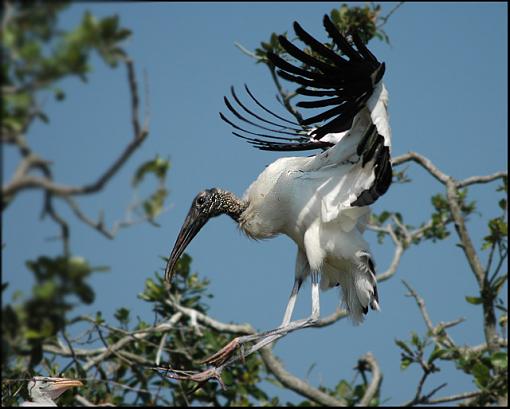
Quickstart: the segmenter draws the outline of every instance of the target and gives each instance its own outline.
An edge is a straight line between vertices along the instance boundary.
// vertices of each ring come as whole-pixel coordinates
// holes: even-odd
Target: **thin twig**
[[[377,24],[377,29],[379,29],[383,27],[388,21],[391,16],[405,3],[403,2],[399,2],[387,15],[380,18],[381,23],[378,26]]]
[[[426,309],[424,300],[420,297],[412,287],[404,280],[402,280],[403,283],[409,291],[410,295],[414,298],[419,308],[428,330],[432,333],[434,330],[434,326],[430,318]]]

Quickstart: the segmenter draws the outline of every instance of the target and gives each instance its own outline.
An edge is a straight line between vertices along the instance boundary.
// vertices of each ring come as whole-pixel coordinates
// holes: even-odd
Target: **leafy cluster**
[[[94,291],[86,281],[92,272],[103,270],[103,268],[92,268],[84,258],[76,257],[69,258],[61,257],[52,258],[45,256],[41,256],[36,260],[27,262],[28,269],[33,272],[35,279],[31,297],[16,305],[6,304],[2,310],[2,368],[9,368],[18,357],[25,357],[29,360],[27,370],[32,371],[41,361],[43,356],[42,343],[49,340],[55,339],[56,334],[64,328],[66,324],[65,315],[72,310],[77,303],[72,300],[76,298],[82,303],[91,304],[94,300]],[[7,283],[2,288],[7,289]],[[22,297],[19,293],[16,298]]]
[[[424,375],[424,379],[429,375],[441,370],[441,362],[452,361],[458,369],[472,377],[473,384],[481,391],[471,403],[474,406],[485,406],[498,403],[498,399],[506,394],[506,390],[508,379],[508,357],[506,351],[500,351],[492,352],[486,349],[477,350],[472,348],[460,347],[449,342],[448,336],[439,325],[437,331],[429,331],[421,337],[413,331],[410,341],[394,340],[401,351],[401,369],[404,370],[414,363],[422,368]]]
[[[248,356],[244,363],[236,366],[224,374],[225,389],[215,382],[204,383],[198,391],[194,382],[176,381],[166,376],[164,368],[175,371],[199,367],[198,362],[216,351],[229,341],[226,335],[199,325],[190,325],[188,317],[184,316],[174,322],[171,328],[162,326],[160,330],[150,330],[168,322],[178,312],[169,301],[167,288],[160,274],[146,280],[144,291],[138,297],[150,303],[155,314],[156,324],[147,322],[140,318],[132,320],[130,308],[120,307],[114,315],[119,326],[107,324],[100,311],[93,317],[67,317],[72,311],[72,304],[60,299],[63,293],[67,298],[77,294],[82,302],[89,303],[93,300],[94,292],[83,280],[92,270],[83,261],[75,260],[73,269],[65,271],[61,265],[67,261],[43,259],[31,264],[37,278],[47,278],[50,267],[55,280],[49,280],[34,286],[32,299],[24,300],[12,306],[8,305],[3,312],[2,330],[4,375],[11,379],[24,379],[27,374],[39,371],[52,375],[61,374],[67,377],[85,380],[86,385],[80,393],[88,400],[96,404],[107,402],[117,405],[129,402],[135,405],[153,406],[162,405],[187,406],[191,404],[213,404],[220,406],[274,405],[278,403],[277,398],[270,398],[261,388],[261,382],[265,377],[261,360],[255,355]],[[191,258],[185,254],[179,262],[171,296],[179,298],[179,305],[207,314],[208,307],[205,301],[211,297],[207,292],[208,281],[190,272]],[[60,339],[73,330],[73,325],[88,325],[83,337],[73,340],[74,345],[100,346],[123,344],[121,352],[107,356],[96,363],[94,368],[87,367],[87,356],[82,356],[76,349],[75,356],[63,365],[57,354],[53,354],[47,349],[43,359],[43,345],[59,345]],[[27,385],[25,380],[13,384],[3,383],[3,404],[13,404],[26,397],[26,389],[14,399],[10,390]],[[37,346],[37,352],[22,349],[26,343]],[[144,334],[135,342],[128,341],[137,334]],[[90,369],[96,370],[96,376],[90,378]],[[22,357],[30,358],[29,368]],[[158,370],[154,363],[159,361]]]
[[[49,119],[37,104],[36,91],[51,90],[54,94],[56,99],[62,101],[65,97],[65,93],[56,83],[66,77],[76,76],[85,81],[91,68],[89,63],[91,52],[95,50],[106,63],[113,67],[126,56],[119,43],[131,35],[130,30],[120,27],[118,16],[97,19],[86,12],[80,24],[72,31],[64,32],[57,29],[58,14],[67,6],[67,2],[55,2],[40,4],[29,2],[20,2],[12,5],[8,3],[6,12],[12,14],[3,28],[2,49],[2,62],[1,81],[3,86],[2,123],[2,133],[12,135],[25,131],[35,116],[47,123]]]
[[[163,210],[165,200],[168,195],[168,191],[165,186],[166,178],[168,172],[170,168],[170,163],[168,159],[163,159],[156,155],[156,158],[142,163],[136,170],[132,180],[132,184],[134,188],[138,188],[147,174],[153,174],[158,183],[157,189],[150,195],[142,201],[141,206],[145,215],[147,216],[149,221],[153,221]]]
[[[368,4],[364,6],[350,6],[343,4],[337,9],[332,9],[329,16],[331,20],[341,33],[357,32],[361,39],[366,44],[374,37],[389,43],[389,38],[381,27],[380,16],[381,6],[374,4]],[[263,62],[270,65],[267,54],[271,52],[287,59],[293,59],[280,44],[278,39],[279,35],[275,33],[272,33],[269,40],[261,43],[259,48],[255,49],[254,54],[259,58],[258,62]],[[308,47],[303,50],[311,55],[320,60],[324,58]],[[341,50],[337,49],[334,43],[325,43],[325,45],[341,53]],[[287,33],[281,34],[287,37]]]

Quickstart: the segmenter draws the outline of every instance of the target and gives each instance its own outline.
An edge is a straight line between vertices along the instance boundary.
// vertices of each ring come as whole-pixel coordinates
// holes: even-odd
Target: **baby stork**
[[[239,120],[249,125],[253,130],[244,129],[222,114],[221,118],[236,129],[233,133],[262,150],[282,151],[323,150],[314,156],[280,158],[266,168],[251,185],[241,199],[230,192],[215,188],[200,192],[194,199],[167,263],[165,272],[166,282],[171,283],[177,261],[191,240],[210,219],[222,214],[228,214],[248,236],[257,239],[269,238],[281,234],[289,236],[297,245],[295,280],[281,326],[275,330],[253,336],[240,337],[205,362],[219,365],[240,343],[264,338],[251,349],[257,349],[289,331],[313,325],[319,318],[319,289],[341,286],[344,303],[354,323],[360,323],[369,308],[379,310],[379,302],[373,261],[368,244],[363,237],[370,211],[369,206],[386,192],[392,181],[392,169],[390,161],[390,129],[387,110],[388,94],[382,82],[385,66],[369,51],[356,33],[350,33],[351,42],[340,33],[326,15],[323,24],[333,44],[329,47],[316,40],[295,21],[294,28],[296,35],[309,49],[303,51],[281,35],[278,40],[289,55],[303,64],[298,67],[270,52],[268,57],[280,77],[300,85],[296,93],[313,98],[296,104],[302,108],[329,108],[296,124],[272,112],[260,103],[246,86],[246,92],[250,99],[273,118],[267,119],[246,107],[231,88],[232,98],[239,107],[235,108],[229,99],[225,98],[226,107]],[[298,292],[303,280],[311,276],[312,310],[311,318],[290,322]]]
[[[63,393],[67,390],[73,387],[78,387],[83,385],[81,381],[66,378],[34,376],[28,383],[28,390],[31,401],[26,401],[21,404],[21,406],[37,406],[41,407],[48,406],[57,406],[54,400],[55,400]]]

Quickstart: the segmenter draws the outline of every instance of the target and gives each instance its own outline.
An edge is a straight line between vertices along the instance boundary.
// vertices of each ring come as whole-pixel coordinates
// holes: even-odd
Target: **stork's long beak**
[[[175,266],[180,257],[188,245],[208,220],[208,217],[201,214],[199,210],[192,206],[184,222],[167,263],[165,271],[165,279],[170,286],[171,284],[174,273]]]
[[[52,399],[56,399],[63,393],[67,390],[73,387],[78,387],[83,386],[82,382],[78,380],[65,378],[56,378],[49,388],[48,391]]]

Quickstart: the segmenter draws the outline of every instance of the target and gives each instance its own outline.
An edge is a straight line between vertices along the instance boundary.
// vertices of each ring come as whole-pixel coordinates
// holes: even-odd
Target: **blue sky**
[[[80,198],[81,205],[93,217],[103,210],[109,223],[122,218],[126,204],[133,198],[129,183],[135,167],[158,154],[171,160],[168,211],[159,218],[160,228],[141,224],[122,231],[112,242],[76,221],[65,206],[57,207],[72,224],[71,250],[96,265],[110,265],[111,271],[92,278],[97,300],[82,312],[104,311],[108,317],[120,306],[130,307],[133,314],[152,320],[151,308],[137,297],[146,279],[165,266],[160,256],[168,256],[193,196],[202,189],[217,186],[241,195],[267,164],[278,158],[279,154],[258,151],[231,135],[229,127],[218,118],[231,84],[239,88],[246,82],[263,101],[273,100],[275,91],[267,69],[240,52],[234,45],[235,41],[252,50],[274,32],[290,31],[295,19],[316,38],[326,39],[321,20],[338,3],[76,3],[61,16],[62,27],[73,27],[87,8],[96,16],[119,14],[122,24],[134,31],[125,48],[136,64],[139,83],[143,85],[143,71],[147,73],[151,136],[101,195]],[[392,45],[373,40],[369,46],[378,59],[386,62],[385,82],[389,91],[394,156],[414,150],[428,157],[443,171],[458,179],[507,169],[507,3],[405,3],[384,26]],[[291,334],[274,348],[288,370],[316,385],[334,386],[340,378],[351,380],[358,357],[370,350],[378,360],[384,373],[382,398],[395,405],[412,398],[420,373],[415,368],[400,372],[400,354],[393,340],[409,338],[410,331],[426,331],[414,301],[408,297],[400,279],[406,279],[424,298],[433,322],[448,321],[463,316],[467,321],[450,332],[458,344],[482,343],[481,309],[465,302],[464,295],[475,295],[475,281],[453,235],[442,243],[425,243],[406,252],[395,278],[380,285],[381,313],[370,313],[364,325],[355,327],[346,319],[328,328]],[[63,104],[46,97],[43,104],[52,122],[35,124],[28,136],[36,152],[53,161],[54,174],[61,183],[80,185],[95,179],[121,151],[131,136],[130,110],[126,77],[123,67],[112,71],[96,58],[87,85],[74,78],[61,83],[68,96]],[[244,237],[228,217],[211,220],[188,249],[193,259],[193,270],[211,279],[211,315],[220,320],[251,324],[261,330],[279,325],[294,279],[295,244],[285,236],[257,243]],[[60,252],[60,244],[47,238],[57,235],[56,225],[39,218],[42,201],[41,192],[25,192],[3,214],[2,280],[10,283],[6,299],[17,289],[28,293],[33,283],[23,261]],[[431,211],[430,196],[443,188],[416,165],[407,170],[414,183],[394,186],[374,205],[374,211],[399,211],[410,225],[426,221]],[[483,217],[474,214],[467,223],[479,249],[487,218],[498,216],[496,184],[471,188]],[[443,382],[448,382],[443,395],[475,389],[466,376],[443,365],[444,370],[425,386],[429,390]],[[386,269],[393,255],[390,243],[380,246],[370,232],[368,236],[379,272]],[[310,315],[310,286],[304,286],[297,302],[295,318]],[[8,180],[18,160],[16,152],[4,148],[4,181]],[[339,300],[336,289],[322,294],[322,314],[332,312]],[[284,399],[296,402],[300,397],[269,387]],[[384,3],[383,12],[389,11],[396,3]]]

